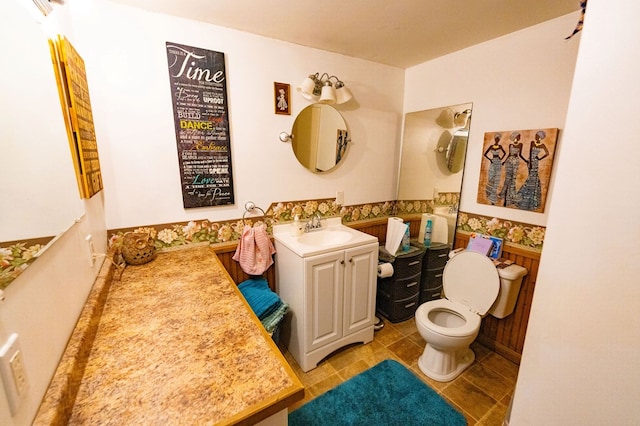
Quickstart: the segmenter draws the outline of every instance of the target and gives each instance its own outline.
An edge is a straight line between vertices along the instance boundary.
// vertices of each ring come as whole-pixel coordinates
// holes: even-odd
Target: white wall
[[[92,268],[89,264],[89,256],[85,236],[91,234],[94,238],[95,250],[103,254],[106,249],[106,229],[104,224],[103,199],[100,193],[84,203],[86,213],[54,242],[43,254],[4,291],[5,300],[0,303],[0,346],[4,343],[13,332],[18,334],[23,356],[26,373],[30,388],[15,416],[11,416],[4,386],[0,386],[0,424],[8,426],[31,424],[77,320],[98,273],[104,258],[98,259]]]
[[[46,188],[39,192],[19,197],[20,204],[2,197],[2,211],[11,206],[17,210],[18,215],[2,216],[11,227],[33,227],[35,237],[62,233],[35,262],[4,290],[4,300],[0,302],[0,346],[4,345],[11,334],[18,333],[26,372],[30,388],[15,416],[11,415],[4,386],[0,384],[0,424],[6,426],[31,424],[100,268],[103,258],[90,267],[88,247],[84,237],[92,234],[96,251],[104,253],[106,249],[106,233],[103,192],[88,200],[80,201],[63,122],[47,42],[47,30],[52,27],[65,27],[67,35],[72,32],[63,10],[57,10],[41,25],[35,23],[32,16],[16,0],[0,1],[0,23],[4,60],[11,62],[11,67],[2,66],[1,77],[10,79],[2,91],[2,101],[22,105],[18,99],[35,90],[35,98],[47,104],[30,106],[3,117],[1,146],[3,155],[7,154],[6,145],[16,141],[33,150],[27,164],[23,163],[8,176],[3,176],[4,185],[25,191],[36,186]],[[46,228],[34,223],[50,216],[56,217]],[[25,211],[25,201],[29,201],[32,211]],[[21,72],[7,77],[14,67]],[[15,156],[9,168],[18,164]],[[23,127],[18,131],[14,130],[17,124]]]
[[[61,111],[59,97],[51,60],[48,42],[50,28],[57,19],[53,17],[39,24],[28,10],[29,4],[20,5],[18,0],[0,1],[0,36],[3,59],[0,76],[0,180],[6,183],[0,186],[0,241],[4,242],[57,235],[72,224],[73,219],[82,214],[82,205],[75,177],[69,144]]]
[[[249,200],[266,209],[271,202],[336,196],[338,190],[345,191],[345,203],[350,204],[395,199],[398,147],[402,110],[403,70],[202,23],[151,13],[101,0],[74,3],[76,39],[71,41],[84,58],[87,70],[105,189],[107,229],[199,219],[217,220],[242,217],[245,202]],[[165,45],[167,41],[223,52],[225,56],[228,88],[232,160],[236,202],[235,206],[183,209]],[[338,75],[353,92],[355,100],[338,107],[346,118],[353,141],[342,164],[329,174],[312,174],[297,163],[289,143],[279,142],[278,133],[290,131],[296,114],[308,104],[294,89],[307,75],[318,71]],[[292,84],[292,116],[274,115],[273,85],[275,81]]]
[[[578,19],[578,14],[574,13],[501,37],[407,69],[405,80],[404,111],[410,112],[469,102],[473,102],[473,111],[460,206],[463,211],[540,225],[546,224],[547,210],[543,214],[481,204],[476,201],[482,155],[483,136],[486,132],[557,127],[562,129],[564,125],[579,38],[567,41],[563,39],[572,32]],[[548,207],[553,199],[553,188],[546,201]],[[550,188],[559,165],[555,163]],[[558,149],[562,150],[562,131]]]
[[[638,172],[640,122],[637,117],[637,105],[640,98],[640,58],[636,52],[640,37],[637,18],[640,14],[640,3],[634,0],[589,0],[571,96],[549,220],[511,417],[511,425],[636,425],[640,418],[640,356],[640,262],[638,211],[640,204],[640,182]]]

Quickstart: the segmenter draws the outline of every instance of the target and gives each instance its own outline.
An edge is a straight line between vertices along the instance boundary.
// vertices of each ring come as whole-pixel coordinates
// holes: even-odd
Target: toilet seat
[[[487,256],[471,251],[463,251],[450,259],[443,270],[443,288],[446,299],[464,306],[472,312],[481,316],[485,316],[497,298],[500,288],[500,277],[494,264]]]
[[[417,319],[432,331],[445,336],[456,337],[467,336],[473,334],[479,329],[481,321],[481,317],[471,311],[465,306],[446,299],[437,299],[423,304],[418,309],[416,313]],[[428,314],[434,310],[451,311],[450,315],[457,315],[462,317],[466,321],[463,325],[456,327],[447,327],[438,325],[431,321]]]

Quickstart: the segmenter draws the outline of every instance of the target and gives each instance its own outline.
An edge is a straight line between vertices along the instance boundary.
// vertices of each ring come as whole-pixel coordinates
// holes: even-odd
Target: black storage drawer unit
[[[376,304],[377,312],[392,322],[404,321],[412,318],[419,304],[424,254],[424,249],[412,246],[407,253],[401,253],[396,256],[392,256],[381,246],[379,252],[379,261],[391,263],[395,273],[390,277],[378,278]]]
[[[419,292],[421,283],[421,273],[419,272],[411,277],[403,279],[395,279],[392,277],[378,279],[378,291],[383,293],[390,298],[396,299],[403,299],[413,296]]]
[[[442,286],[433,289],[429,289],[421,290],[420,295],[420,303],[422,303],[433,300],[440,299],[444,297],[443,290]]]
[[[405,299],[397,300],[393,300],[390,298],[378,297],[377,302],[377,312],[385,317],[392,322],[399,322],[411,319],[414,315],[416,310],[419,305],[419,293],[417,293],[413,296]]]
[[[424,290],[429,289],[433,289],[441,287],[443,282],[442,280],[443,276],[443,267],[442,269],[428,270],[423,271],[424,275],[421,280],[421,289]]]
[[[450,248],[448,244],[440,243],[432,243],[428,248],[416,240],[411,242],[417,247],[425,250],[424,259],[422,263],[422,267],[420,291],[420,304],[443,297],[443,272],[449,257]]]
[[[405,255],[398,255],[393,263],[394,271],[394,276],[400,277],[404,277],[411,276],[416,274],[420,274],[422,270],[423,255],[423,251],[420,253],[414,253],[410,252]]]
[[[444,268],[449,258],[450,247],[446,244],[440,243],[432,243],[426,250],[424,261],[423,270],[432,270]]]

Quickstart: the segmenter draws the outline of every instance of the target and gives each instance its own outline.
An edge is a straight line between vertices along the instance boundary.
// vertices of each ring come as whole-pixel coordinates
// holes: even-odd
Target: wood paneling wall
[[[238,284],[250,278],[250,275],[246,274],[241,268],[238,262],[232,259],[238,244],[234,244],[218,247],[214,249],[219,259],[235,283]],[[275,292],[275,268],[273,264],[262,276],[266,279],[271,289]]]
[[[528,273],[524,278],[520,289],[514,312],[504,319],[498,319],[488,315],[482,320],[478,341],[508,359],[519,364],[523,348],[540,259],[540,253],[504,245],[502,256],[527,269]],[[377,222],[356,225],[352,227],[377,237],[382,245],[386,239],[386,220]],[[418,236],[421,218],[417,217],[405,218],[405,221],[410,223],[410,233],[413,238]],[[461,248],[468,246],[469,236],[461,233],[456,233],[454,248]]]
[[[523,279],[514,312],[505,318],[500,320],[488,314],[482,321],[478,341],[508,359],[519,364],[523,348],[535,285],[537,277],[540,258],[540,253],[535,252],[505,245],[501,256],[527,269],[528,273]],[[466,247],[469,239],[468,235],[456,233],[454,248]]]
[[[482,320],[478,341],[508,359],[519,364],[523,348],[539,264],[540,253],[504,245],[502,256],[527,269],[528,273],[523,280],[514,312],[509,316],[503,319],[498,319],[488,315]],[[245,280],[249,277],[232,258],[236,248],[235,243],[230,245],[216,248],[217,255],[233,280],[238,284]],[[354,228],[378,238],[381,245],[386,241],[387,220],[376,221],[349,225]],[[405,221],[410,222],[410,232],[413,238],[418,235],[421,217],[405,219]],[[267,280],[271,289],[275,291],[275,267],[271,266],[263,275]],[[466,247],[469,239],[468,235],[456,233],[454,248]]]

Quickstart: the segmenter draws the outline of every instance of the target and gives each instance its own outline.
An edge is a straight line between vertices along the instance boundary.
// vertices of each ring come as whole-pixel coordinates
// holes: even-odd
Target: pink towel
[[[276,251],[266,230],[266,225],[263,224],[256,227],[245,225],[244,229],[235,253],[232,259],[238,262],[244,272],[250,275],[260,275],[270,267],[273,263],[272,256]]]

